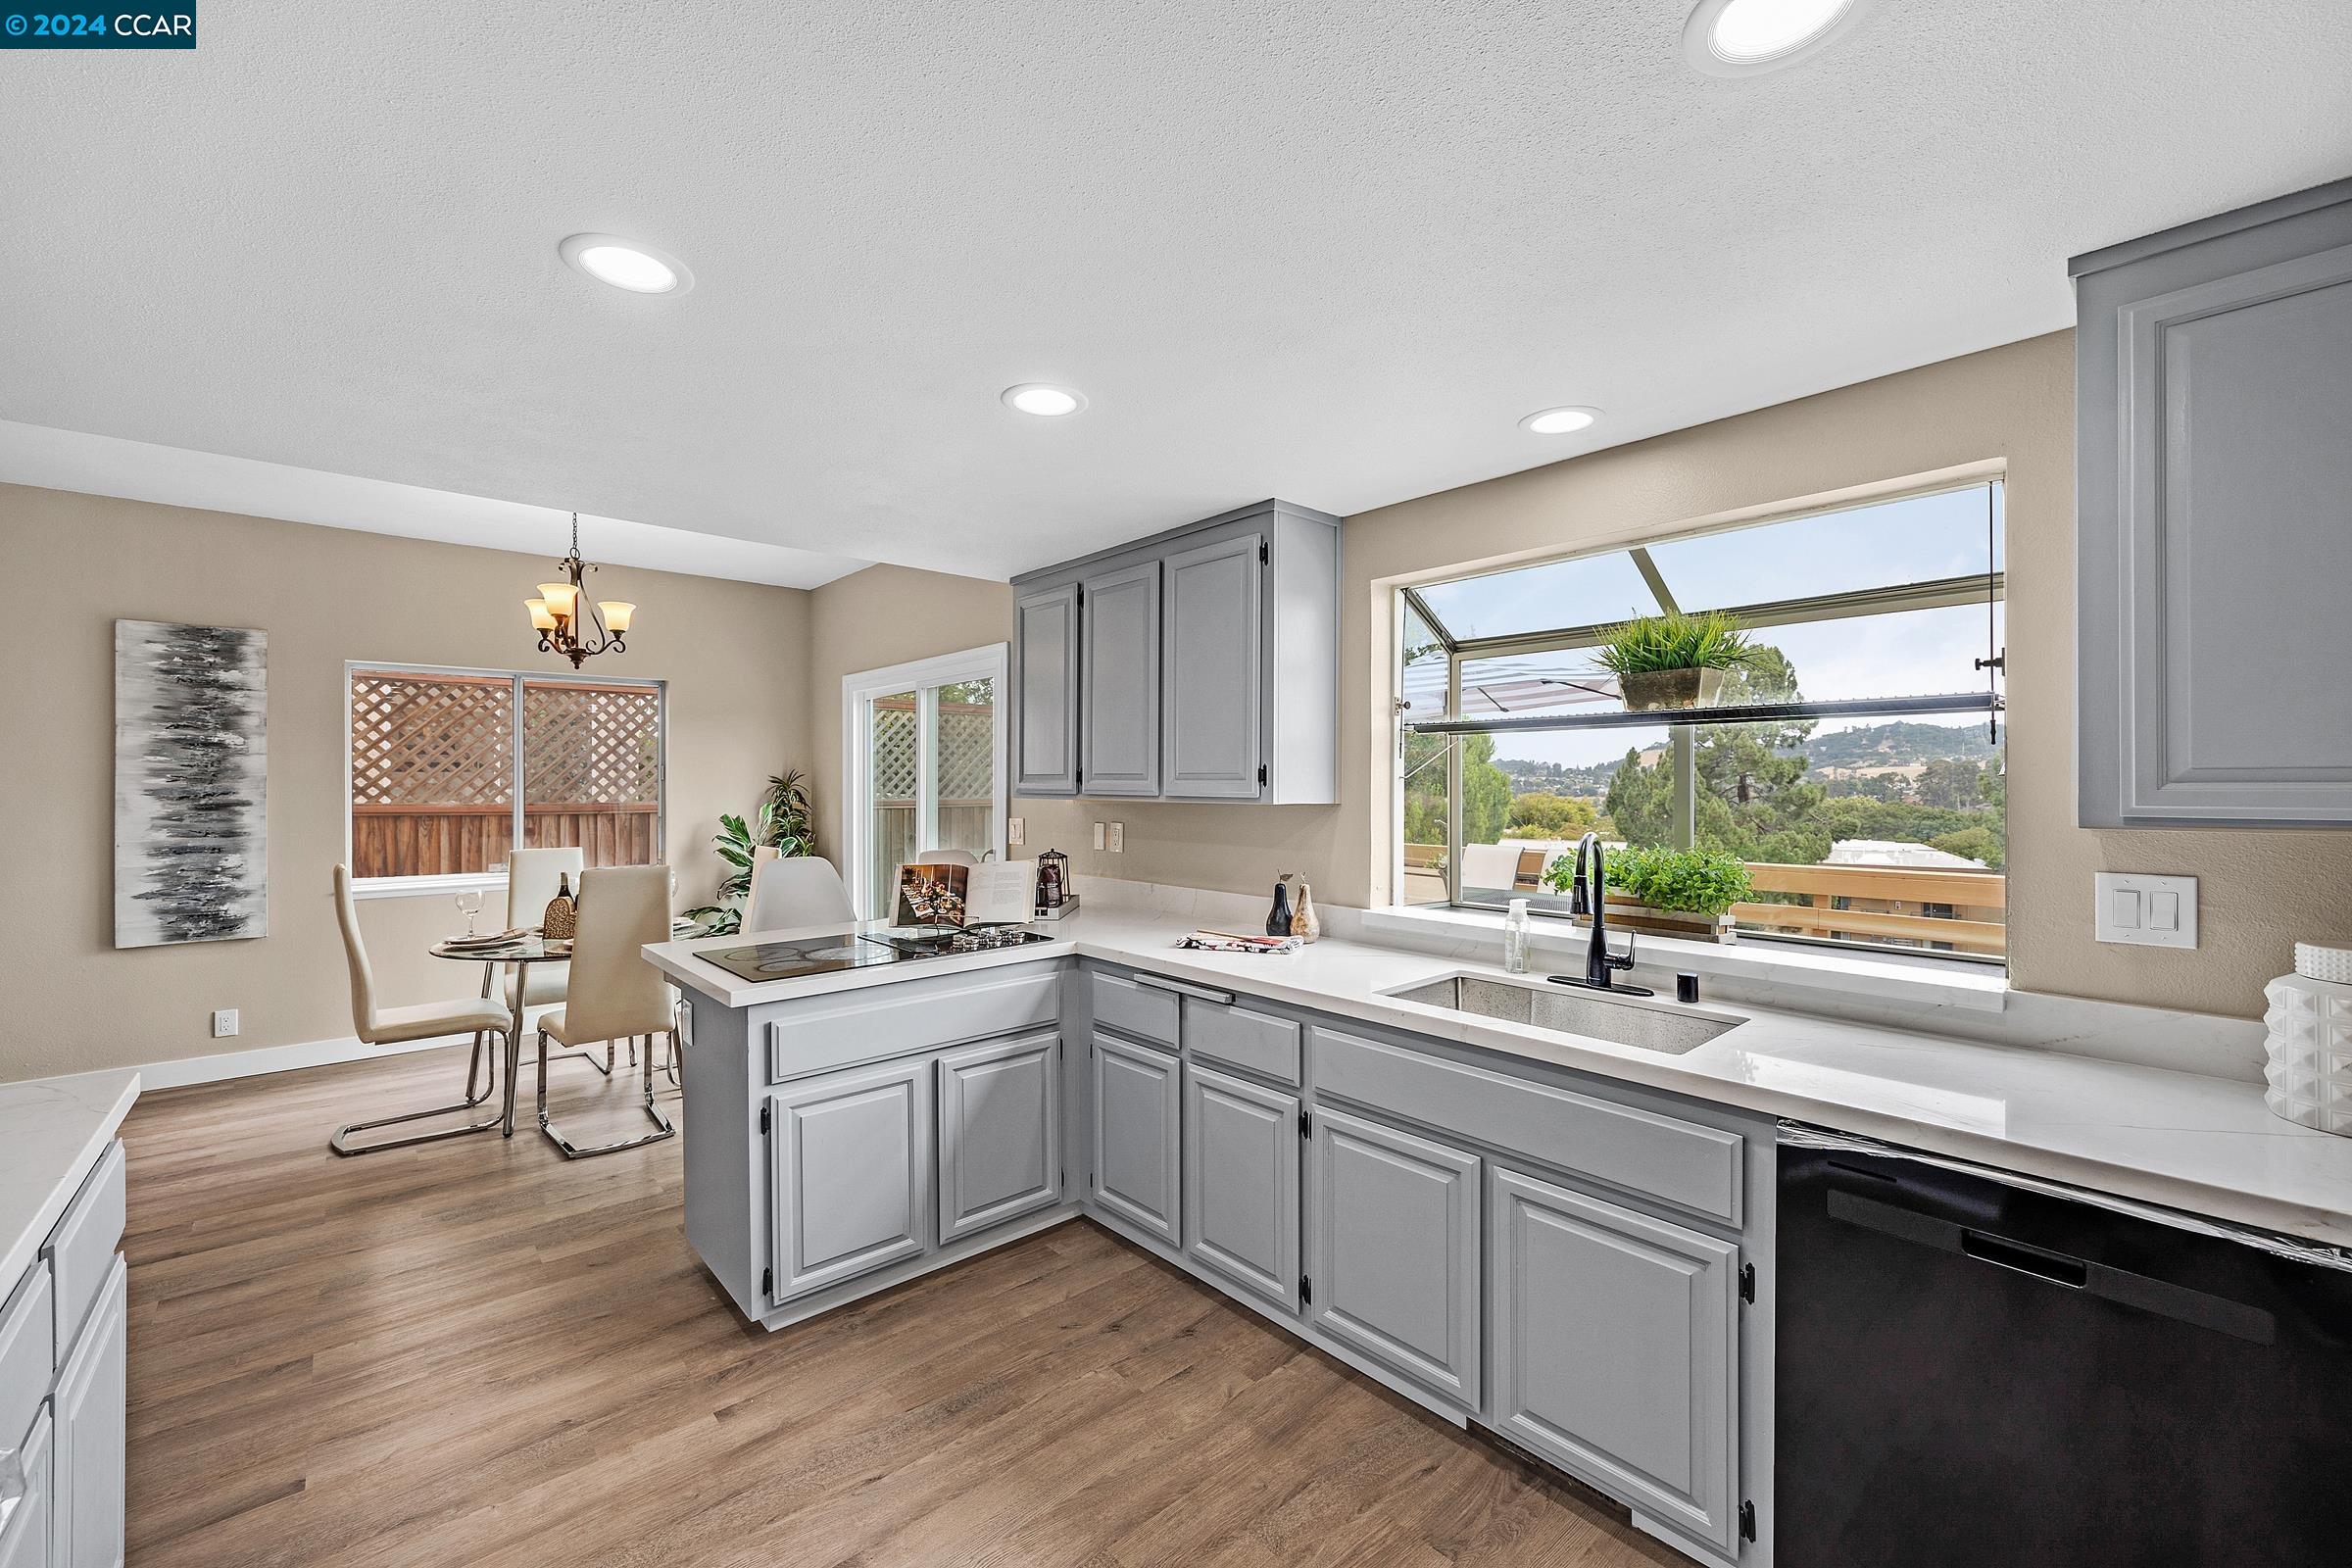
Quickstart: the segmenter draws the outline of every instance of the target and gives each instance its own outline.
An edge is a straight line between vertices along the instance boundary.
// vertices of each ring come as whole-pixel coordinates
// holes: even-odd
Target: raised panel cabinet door
[[[126,1413],[126,1266],[119,1255],[60,1375],[54,1398],[51,1562],[58,1568],[120,1568],[125,1554]]]
[[[1312,1325],[1458,1407],[1476,1409],[1480,1402],[1480,1160],[1473,1154],[1353,1115],[1318,1106],[1313,1109],[1307,1220]]]
[[[1061,1198],[1059,1035],[1047,1031],[947,1053],[939,1058],[939,1226],[942,1245],[1052,1203]]]
[[[1256,800],[1262,792],[1262,535],[1250,533],[1170,555],[1164,563],[1165,643],[1162,795],[1173,798]]]
[[[1093,1045],[1093,1122],[1094,1163],[1089,1193],[1096,1203],[1173,1246],[1182,1246],[1180,1223],[1180,1080],[1178,1059],[1173,1054],[1097,1032]]]
[[[1013,794],[1074,796],[1079,785],[1079,587],[1071,583],[1023,596],[1016,600],[1012,674],[1015,709],[1011,745]]]
[[[1731,1244],[1501,1168],[1490,1177],[1490,1258],[1496,1339],[1493,1349],[1494,1420],[1507,1437],[1620,1497],[1648,1517],[1727,1553],[1735,1549],[1738,1462],[1738,1249]]]
[[[799,1081],[771,1093],[769,1105],[772,1156],[773,1299],[783,1300],[927,1251],[932,1185],[932,1062],[926,1057]]]
[[[1152,561],[1084,580],[1081,586],[1081,716],[1079,750],[1085,790],[1089,796],[1154,796],[1160,791],[1160,562]]]
[[[1300,1306],[1298,1098],[1188,1062],[1184,1068],[1183,1169],[1185,1250],[1189,1256],[1237,1284],[1294,1312]]]

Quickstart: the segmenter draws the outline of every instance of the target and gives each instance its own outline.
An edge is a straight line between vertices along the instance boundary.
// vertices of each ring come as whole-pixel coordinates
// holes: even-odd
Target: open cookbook
[[[894,924],[901,926],[945,926],[957,928],[996,924],[1021,924],[1033,919],[1036,866],[1033,860],[987,861],[976,865],[947,862],[908,862],[901,867]]]

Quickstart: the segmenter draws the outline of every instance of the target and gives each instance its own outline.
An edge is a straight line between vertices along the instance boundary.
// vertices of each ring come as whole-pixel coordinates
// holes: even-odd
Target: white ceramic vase
[[[2290,975],[2272,980],[2265,990],[2268,1005],[2264,1018],[2267,1028],[2266,1103],[2275,1114],[2291,1122],[2341,1136],[2352,1137],[2352,986]]]

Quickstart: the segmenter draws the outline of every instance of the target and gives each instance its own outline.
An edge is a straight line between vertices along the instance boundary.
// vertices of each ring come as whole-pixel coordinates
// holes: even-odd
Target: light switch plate
[[[2094,935],[2099,942],[2183,949],[2197,948],[2197,879],[2193,877],[2101,872],[2094,874]]]
[[[1104,850],[1105,841],[1105,824],[1101,821],[1097,821],[1092,824],[1092,849],[1099,851]]]
[[[1106,847],[1109,853],[1123,853],[1124,843],[1124,828],[1122,822],[1113,822],[1108,825]]]
[[[1025,819],[1019,816],[1009,816],[1006,820],[1006,836],[1008,845],[1017,847],[1025,844]]]

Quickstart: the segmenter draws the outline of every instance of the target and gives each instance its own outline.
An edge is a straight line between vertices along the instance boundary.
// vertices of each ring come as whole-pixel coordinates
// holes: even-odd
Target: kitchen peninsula
[[[1704,1560],[1770,1562],[1776,1168],[1779,1118],[2338,1247],[2352,1241],[2352,1145],[2271,1118],[2257,1086],[2043,1052],[1998,1048],[1759,1007],[1570,998],[1480,962],[1336,939],[1274,957],[1178,950],[1193,919],[1090,892],[1087,909],[1027,946],[755,982],[697,956],[746,945],[744,936],[659,945],[646,951],[689,995],[687,1235],[742,1313],[773,1328],[1083,1214],[1447,1419],[1482,1426],[1628,1503],[1639,1523]],[[1571,999],[1587,1009],[1550,1028],[1536,1022]],[[760,941],[843,936],[838,928],[760,935]],[[1636,1384],[1595,1375],[1594,1347]]]

